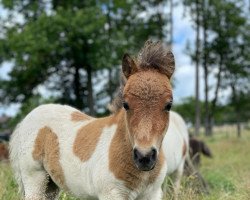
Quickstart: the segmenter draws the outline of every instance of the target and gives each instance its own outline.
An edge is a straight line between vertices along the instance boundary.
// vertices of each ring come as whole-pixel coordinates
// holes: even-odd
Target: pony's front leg
[[[144,195],[142,195],[144,196],[138,199],[140,200],[162,200],[163,196],[163,193],[161,188],[158,188],[160,189],[154,191],[148,192]]]
[[[128,200],[128,197],[124,194],[126,194],[125,190],[124,193],[123,193],[117,189],[113,189],[115,188],[107,190],[106,191],[101,193],[98,197],[99,200]]]
[[[125,197],[120,194],[112,194],[108,193],[110,194],[105,194],[99,195],[98,199],[101,200],[125,200],[129,199]]]

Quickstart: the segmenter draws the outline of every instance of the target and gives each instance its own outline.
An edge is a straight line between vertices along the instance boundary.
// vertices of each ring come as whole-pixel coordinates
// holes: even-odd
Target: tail
[[[186,157],[186,161],[187,165],[186,166],[186,170],[187,170],[189,174],[195,175],[198,179],[198,180],[201,184],[202,188],[202,192],[206,193],[204,194],[209,194],[209,186],[203,177],[200,173],[198,169],[194,166],[190,156],[189,153],[188,153]]]
[[[20,143],[19,138],[19,132],[20,124],[18,124],[11,136],[10,142],[9,145],[10,156],[10,161],[14,174],[16,181],[19,187],[19,191],[20,195],[24,196],[24,188],[22,180],[21,171],[19,163],[19,147]]]

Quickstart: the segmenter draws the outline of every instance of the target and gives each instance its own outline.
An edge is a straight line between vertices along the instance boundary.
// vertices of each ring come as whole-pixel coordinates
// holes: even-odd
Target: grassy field
[[[236,138],[236,134],[217,134],[211,138],[204,139],[212,150],[214,156],[213,159],[202,158],[202,162],[201,173],[209,184],[210,190],[210,194],[208,195],[202,194],[197,192],[197,187],[193,176],[183,178],[179,200],[200,200],[198,199],[206,200],[250,200],[250,154],[249,156],[250,148],[250,131],[244,131],[242,138],[238,139]],[[17,187],[8,163],[0,163],[0,200],[18,200]],[[63,193],[60,198],[62,200],[76,200],[75,198]],[[169,194],[164,199],[173,199],[173,195]]]

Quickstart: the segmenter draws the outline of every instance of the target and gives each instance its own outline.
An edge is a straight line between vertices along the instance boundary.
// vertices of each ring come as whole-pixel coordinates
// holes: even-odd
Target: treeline
[[[120,1],[116,0],[102,1],[91,0],[85,1],[80,0],[66,1],[51,0],[37,1],[2,0],[1,4],[8,12],[8,16],[6,20],[1,19],[0,62],[9,61],[13,63],[13,67],[9,74],[9,78],[0,82],[1,88],[0,95],[1,101],[5,104],[16,103],[20,103],[21,107],[17,121],[25,114],[34,107],[44,102],[58,102],[74,106],[92,115],[100,114],[99,107],[104,107],[103,99],[112,99],[117,87],[119,84],[119,67],[123,53],[127,50],[132,53],[138,50],[148,38],[165,39],[167,34],[163,30],[166,20],[163,14],[163,1],[155,0],[142,2],[140,1]],[[46,95],[41,95],[41,91],[45,91]]]
[[[0,63],[9,62],[13,65],[6,79],[0,79],[0,100],[2,105],[8,105],[12,103],[17,103],[21,105],[20,111],[11,123],[13,125],[32,109],[41,103],[56,102],[72,105],[92,115],[102,115],[107,114],[106,104],[112,99],[119,83],[119,67],[123,53],[128,50],[132,54],[138,50],[148,38],[159,39],[164,41],[171,46],[173,42],[173,15],[176,2],[172,0],[127,1],[113,0],[90,0],[86,1],[76,0],[70,1],[48,0],[33,1],[29,0],[1,0],[0,4],[7,12],[6,16],[0,19]],[[211,134],[212,130],[211,126],[219,101],[219,91],[230,89],[228,103],[232,104],[236,118],[240,121],[248,119],[243,114],[248,102],[242,102],[242,96],[249,98],[249,89],[250,33],[249,16],[244,5],[245,1],[219,0],[198,0],[194,1],[184,0],[180,3],[185,6],[185,14],[191,15],[196,33],[196,50],[188,46],[189,53],[196,65],[197,78],[196,107],[196,126],[198,132],[200,121],[205,121],[207,134]],[[204,70],[205,92],[206,96],[204,106],[199,107],[199,79],[199,70]],[[208,81],[210,76],[216,77],[217,82],[214,89]],[[215,91],[212,97],[208,96],[210,89]],[[204,119],[198,114],[205,109]]]
[[[246,121],[250,119],[250,113],[245,111],[249,110],[250,104],[250,53],[250,13],[245,1],[223,0],[184,0],[184,4],[191,15],[196,35],[195,49],[189,49],[189,53],[196,66],[195,108],[195,118],[194,122],[195,126],[195,134],[198,134],[201,122],[205,125],[205,135],[211,135],[216,112],[218,115],[218,110],[225,115],[228,115],[227,111],[222,112],[220,104],[221,93],[228,91],[228,101],[223,103],[230,107],[230,113],[234,120],[240,127],[240,122]],[[204,105],[200,103],[200,81],[204,81],[205,89]],[[216,83],[210,83],[209,79],[212,75],[215,79]],[[201,70],[203,70],[204,78],[199,80]]]
[[[213,114],[213,120],[211,121],[212,127],[215,126],[219,126],[230,125],[234,127],[232,131],[237,133],[237,136],[240,137],[243,129],[248,129],[250,128],[249,123],[249,112],[247,112],[247,110],[250,110],[249,96],[244,96],[246,97],[242,97],[241,101],[242,103],[243,101],[246,112],[242,112],[242,116],[239,120],[237,114],[234,109],[235,106],[231,103],[233,102],[221,103],[217,104],[216,108]],[[173,110],[179,113],[183,116],[185,120],[188,124],[191,129],[195,123],[195,110],[196,102],[194,97],[186,97],[179,103],[175,103],[173,107]],[[201,121],[201,126],[205,128],[205,115],[206,117],[205,108],[205,101],[200,100],[199,104],[201,109],[200,116],[202,120]],[[190,133],[194,134],[194,128],[193,130],[192,128]],[[201,132],[205,131],[205,129],[203,129]]]

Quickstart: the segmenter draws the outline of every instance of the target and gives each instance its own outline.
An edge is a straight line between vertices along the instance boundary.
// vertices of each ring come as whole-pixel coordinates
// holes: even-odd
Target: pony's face
[[[172,91],[169,79],[167,76],[154,69],[148,69],[146,70],[142,70],[134,71],[128,78],[123,91],[123,105],[126,112],[126,123],[130,141],[133,149],[133,159],[137,168],[141,170],[146,171],[153,169],[157,161],[162,142],[168,127],[169,121],[169,113],[172,103]],[[136,67],[135,62],[133,67]]]

